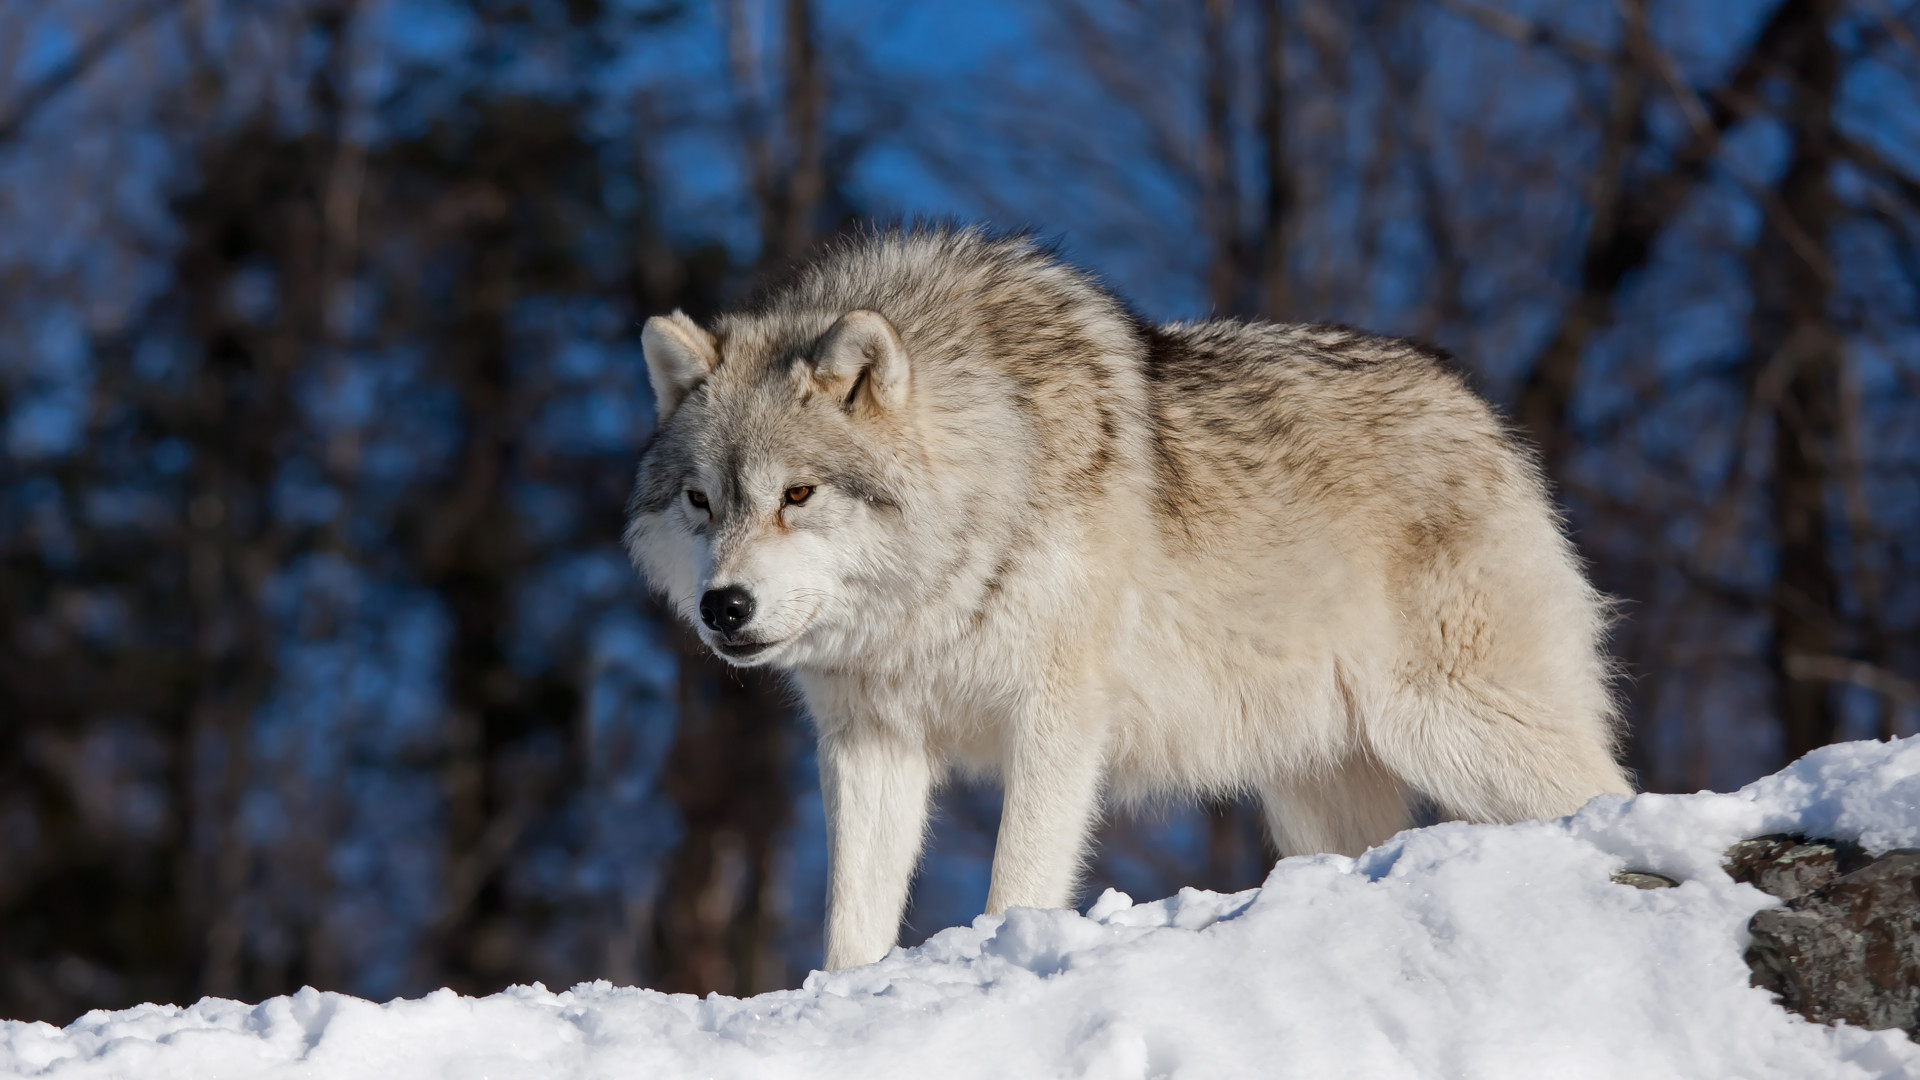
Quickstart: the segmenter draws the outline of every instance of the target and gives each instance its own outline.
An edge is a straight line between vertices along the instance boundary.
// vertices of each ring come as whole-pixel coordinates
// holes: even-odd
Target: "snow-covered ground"
[[[90,1013],[65,1028],[17,1022],[0,1023],[0,1074],[55,1077],[220,1078],[821,1077],[932,1080],[949,1077],[1636,1077],[1920,1077],[1920,1052],[1904,1034],[1818,1026],[1784,1011],[1747,983],[1745,923],[1775,900],[1724,875],[1719,856],[1735,840],[1780,831],[1859,840],[1871,851],[1920,845],[1920,740],[1831,746],[1735,794],[1603,798],[1562,822],[1501,827],[1448,824],[1408,832],[1358,859],[1325,856],[1282,860],[1260,889],[1229,896],[1193,891],[1143,905],[1110,891],[1087,913],[1029,910],[977,920],[864,969],[811,976],[803,989],[743,999],[686,997],[592,983],[558,994],[533,986],[474,1000],[448,992],[382,1004],[311,990],[253,1005],[221,1000]],[[1647,892],[1608,881],[1621,868],[1657,871],[1684,883]]]

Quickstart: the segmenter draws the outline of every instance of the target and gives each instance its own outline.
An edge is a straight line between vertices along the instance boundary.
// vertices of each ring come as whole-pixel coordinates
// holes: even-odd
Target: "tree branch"
[[[1793,680],[1804,681],[1849,683],[1872,691],[1898,705],[1920,706],[1920,685],[1882,667],[1838,656],[1797,653],[1790,653],[1786,658],[1787,673]]]
[[[0,147],[16,138],[39,110],[84,76],[126,38],[142,29],[156,18],[176,6],[178,0],[147,0],[126,16],[110,24],[79,48],[68,61],[25,91],[11,107],[0,112]]]
[[[1515,15],[1462,0],[1439,0],[1442,8],[1463,19],[1524,46],[1549,49],[1577,62],[1599,65],[1609,64],[1613,58],[1609,50],[1567,36],[1542,23],[1537,23]]]

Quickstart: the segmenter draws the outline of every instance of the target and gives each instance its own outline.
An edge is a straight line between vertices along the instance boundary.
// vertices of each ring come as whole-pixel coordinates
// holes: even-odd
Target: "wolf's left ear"
[[[716,367],[719,359],[715,339],[677,308],[671,315],[650,317],[643,328],[642,343],[650,381],[656,402],[658,422],[664,423],[690,389]]]
[[[842,396],[849,409],[869,408],[881,411],[898,408],[906,402],[909,380],[908,356],[898,331],[886,317],[875,311],[862,309],[847,312],[823,335],[815,362],[815,376]]]

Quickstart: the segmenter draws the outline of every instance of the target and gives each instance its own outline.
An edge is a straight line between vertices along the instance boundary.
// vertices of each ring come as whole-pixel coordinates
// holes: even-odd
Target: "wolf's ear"
[[[671,315],[650,317],[643,328],[642,343],[650,381],[656,402],[658,422],[664,423],[691,387],[711,372],[719,363],[715,339],[677,308]]]
[[[842,396],[849,410],[868,409],[883,411],[898,408],[906,402],[909,380],[908,356],[898,331],[884,315],[872,310],[859,309],[844,314],[822,337],[815,363],[815,377]]]

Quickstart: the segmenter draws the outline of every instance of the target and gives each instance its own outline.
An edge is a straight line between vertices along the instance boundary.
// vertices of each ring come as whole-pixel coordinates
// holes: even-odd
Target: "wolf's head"
[[[634,562],[717,654],[739,667],[829,661],[869,632],[888,599],[904,595],[889,536],[903,528],[905,480],[917,457],[912,362],[895,325],[874,310],[854,310],[838,315],[730,318],[711,334],[680,312],[648,320],[641,339],[659,415],[655,438],[642,457],[626,539]]]

